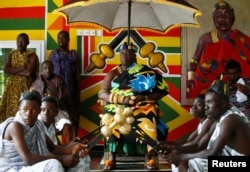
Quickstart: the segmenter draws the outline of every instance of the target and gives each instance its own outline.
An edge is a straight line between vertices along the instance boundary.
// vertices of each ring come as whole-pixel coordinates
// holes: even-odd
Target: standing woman
[[[17,49],[10,52],[10,53],[7,58],[4,68],[4,73],[5,73],[7,77],[7,81],[4,93],[3,94],[1,106],[1,110],[0,121],[3,121],[9,117],[14,116],[15,116],[15,114],[18,110],[19,100],[19,96],[20,98],[22,92],[29,89],[32,83],[36,78],[38,76],[39,70],[39,60],[37,56],[33,51],[27,50],[27,46],[29,45],[29,37],[26,33],[22,33],[20,34],[19,34],[16,41],[17,45]]]
[[[59,32],[57,36],[57,40],[59,48],[56,49],[52,51],[49,57],[49,59],[53,62],[54,68],[54,73],[63,77],[69,90],[69,95],[74,107],[71,109],[74,109],[74,112],[72,112],[72,123],[74,127],[75,125],[75,130],[76,132],[78,127],[79,121],[79,114],[80,92],[80,63],[77,51],[75,50],[69,50],[69,45],[70,37],[68,32],[63,30]]]

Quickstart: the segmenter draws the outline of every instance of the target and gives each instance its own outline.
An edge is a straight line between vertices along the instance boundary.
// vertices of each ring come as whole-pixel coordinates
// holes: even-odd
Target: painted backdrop
[[[53,48],[57,48],[56,37],[58,32],[63,29],[69,31],[71,39],[69,48],[77,50],[81,57],[81,115],[79,131],[79,137],[93,130],[98,127],[100,119],[98,115],[103,112],[97,101],[97,95],[102,83],[102,81],[106,73],[120,61],[117,53],[114,58],[106,60],[107,64],[103,69],[93,70],[87,73],[87,68],[90,63],[90,56],[94,53],[99,53],[99,44],[109,44],[120,32],[107,32],[101,28],[96,28],[88,26],[80,26],[68,27],[64,18],[58,14],[51,13],[53,10],[69,2],[69,0],[17,0],[13,1],[4,1],[0,3],[0,40],[15,40],[17,35],[22,32],[28,33],[31,40],[43,40],[45,44],[45,60]],[[168,138],[172,141],[186,136],[196,128],[197,122],[189,113],[189,106],[180,106],[180,101],[181,83],[180,79],[181,71],[181,28],[177,27],[163,34],[141,30],[137,30],[137,34],[146,42],[151,42],[156,45],[155,52],[159,52],[163,54],[164,58],[163,63],[166,67],[167,71],[163,72],[158,68],[156,68],[165,78],[169,86],[170,94],[160,101],[161,117],[165,123],[169,126],[170,130]],[[140,57],[137,53],[138,61],[144,64],[148,64],[148,59]],[[115,52],[119,51],[115,48]]]

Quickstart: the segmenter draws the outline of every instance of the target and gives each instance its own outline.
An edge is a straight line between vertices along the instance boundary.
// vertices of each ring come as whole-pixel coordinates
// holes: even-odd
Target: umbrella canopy
[[[143,29],[149,29],[164,32],[171,28],[173,26],[199,26],[195,16],[201,15],[200,11],[183,0],[174,0],[179,2],[172,2],[174,1],[164,0],[87,0],[83,1],[79,1],[66,5],[54,10],[54,12],[58,12],[63,15],[66,19],[68,25],[77,24],[92,24],[100,26],[105,28],[110,31],[113,31],[122,29],[126,29],[130,30],[130,28]]]

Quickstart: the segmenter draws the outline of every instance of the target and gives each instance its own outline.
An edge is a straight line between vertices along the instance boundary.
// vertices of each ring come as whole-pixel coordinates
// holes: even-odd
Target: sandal
[[[146,162],[144,168],[150,171],[151,170],[157,170],[158,169],[156,165],[156,163],[154,159],[150,159],[147,163]]]
[[[104,165],[103,171],[106,171],[113,170],[117,167],[116,166],[114,162],[110,160],[106,160],[105,163],[105,167]]]

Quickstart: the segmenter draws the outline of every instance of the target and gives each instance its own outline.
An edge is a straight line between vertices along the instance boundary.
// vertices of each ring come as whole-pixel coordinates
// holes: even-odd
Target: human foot
[[[107,161],[106,159],[105,165],[103,169],[103,171],[105,171],[114,170],[116,167],[116,157],[114,152],[109,152],[109,157]]]
[[[116,166],[114,162],[110,160],[106,160],[105,165],[103,169],[103,171],[108,171],[106,170],[110,171],[108,170],[113,170],[117,167]]]

